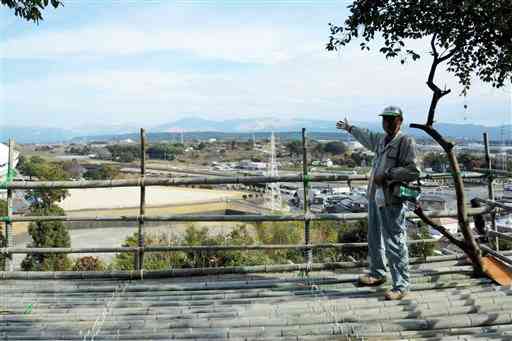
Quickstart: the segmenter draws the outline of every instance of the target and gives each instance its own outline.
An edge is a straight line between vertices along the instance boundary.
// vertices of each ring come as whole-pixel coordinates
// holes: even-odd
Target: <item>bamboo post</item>
[[[7,217],[5,227],[6,247],[10,248],[14,247],[14,243],[12,223],[12,210],[13,204],[12,189],[7,189]],[[8,164],[8,172],[5,179],[9,179],[14,169],[14,139],[10,138],[9,141]],[[8,254],[5,258],[5,262],[4,267],[5,271],[14,271],[14,264],[12,254]]]
[[[309,245],[311,243],[310,234],[310,222],[309,215],[310,211],[308,193],[309,195],[309,180],[308,171],[307,148],[307,142],[306,129],[302,127],[302,136],[303,158],[303,180],[304,200],[303,202],[305,219],[304,222],[304,233],[305,245]],[[305,263],[310,264],[313,262],[313,256],[311,247],[304,250],[304,255]]]
[[[140,194],[140,211],[139,215],[138,236],[138,246],[137,257],[135,257],[137,261],[135,269],[142,270],[144,267],[144,220],[146,201],[144,179],[145,181],[145,156],[146,152],[145,145],[145,131],[142,127],[140,131],[141,151],[141,163]]]
[[[490,155],[488,135],[487,132],[483,132],[483,136],[485,151],[485,160],[487,164],[488,176],[487,174],[488,190],[488,199],[494,201],[495,197],[493,185],[493,175],[491,174],[492,168]],[[493,211],[491,214],[491,222],[493,231],[497,232],[496,219],[496,215]],[[497,235],[495,238],[496,251],[499,251],[499,238]]]

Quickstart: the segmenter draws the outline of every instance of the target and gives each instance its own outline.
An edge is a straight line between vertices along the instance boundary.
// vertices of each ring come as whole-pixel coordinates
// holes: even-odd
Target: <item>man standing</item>
[[[404,199],[394,194],[392,185],[401,182],[410,182],[418,179],[420,172],[416,164],[416,149],[414,140],[400,131],[403,120],[403,113],[400,108],[393,106],[387,106],[379,116],[382,116],[382,124],[385,134],[371,132],[349,124],[346,118],[342,121],[337,122],[336,127],[348,132],[366,148],[374,152],[375,156],[368,185],[368,248],[370,260],[369,274],[360,276],[359,281],[360,285],[374,286],[383,284],[386,280],[386,268],[384,260],[385,254],[393,283],[393,288],[385,293],[385,298],[389,300],[400,300],[406,295],[409,289],[409,266]]]

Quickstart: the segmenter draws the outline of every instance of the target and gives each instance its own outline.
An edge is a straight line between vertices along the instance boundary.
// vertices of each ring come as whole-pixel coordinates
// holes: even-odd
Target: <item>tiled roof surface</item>
[[[384,301],[383,295],[385,288],[363,288],[355,286],[356,276],[364,270],[356,267],[348,270],[313,272],[306,278],[294,273],[251,275],[227,275],[130,281],[96,280],[0,280],[0,340],[152,340],[175,339],[194,340],[217,339],[242,340],[437,340],[512,340],[512,289],[499,286],[484,278],[472,278],[470,267],[460,259],[412,265],[413,282],[411,294],[403,301]]]

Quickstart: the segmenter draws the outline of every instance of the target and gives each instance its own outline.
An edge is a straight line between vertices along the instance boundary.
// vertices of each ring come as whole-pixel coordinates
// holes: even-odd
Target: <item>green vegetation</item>
[[[188,246],[207,245],[232,245],[301,244],[304,239],[303,224],[298,222],[270,222],[268,223],[257,223],[253,225],[239,225],[227,234],[209,235],[207,228],[198,228],[193,224],[189,224],[182,239],[172,239],[166,234],[153,235],[145,234],[145,245],[184,245]],[[152,270],[175,268],[208,267],[272,264],[303,263],[304,259],[302,251],[290,250],[253,250],[249,251],[213,251],[191,252],[154,252],[145,254],[145,268]],[[365,219],[357,222],[348,224],[334,221],[315,221],[311,223],[312,243],[355,243],[367,241],[367,223]],[[360,248],[330,249],[314,250],[314,256],[315,262],[332,262],[352,260],[365,260],[368,253],[366,247]],[[117,254],[111,265],[111,269],[122,270],[133,270],[133,255],[126,253]],[[425,244],[425,246],[416,246],[411,249],[411,256],[432,256],[434,244]],[[124,246],[137,246],[137,240],[136,233],[126,239]],[[431,238],[427,228],[420,233],[419,238]]]
[[[512,241],[504,239],[505,238],[500,238],[499,241],[499,250],[502,251],[512,250]],[[496,238],[492,237],[493,238],[489,238],[489,245],[492,249],[496,250]]]
[[[435,172],[446,172],[449,168],[449,162],[446,154],[430,152],[431,153],[426,153],[423,157],[423,166],[426,168],[431,168]],[[469,153],[461,153],[457,155],[457,157],[462,169],[463,170],[470,171],[474,168],[479,168],[485,165],[482,155],[480,155]]]
[[[71,144],[65,151],[66,154],[81,155],[88,155],[93,153],[93,149],[88,145],[83,146]]]
[[[141,152],[139,144],[117,144],[115,145],[110,145],[106,147],[111,154],[112,160],[122,162],[131,162],[140,159]]]
[[[176,155],[181,155],[184,151],[184,146],[181,144],[162,143],[158,143],[151,146],[147,149],[147,156],[152,159],[170,160],[174,160],[176,157]]]
[[[338,243],[354,243],[367,242],[368,224],[367,220],[360,220],[349,226],[344,233],[338,235]],[[368,251],[366,247],[364,248],[348,248],[342,253],[346,261],[350,257],[351,257],[357,260],[363,260],[367,259]]]
[[[89,170],[84,174],[84,178],[88,180],[111,180],[115,178],[119,175],[120,171],[119,167],[114,165],[102,164],[97,168]]]
[[[30,21],[37,23],[43,19],[41,11],[50,5],[56,8],[63,5],[62,0],[1,0],[1,4],[11,9],[14,9],[14,14],[19,17],[25,20]]]
[[[347,147],[343,142],[337,141],[333,141],[324,144],[320,142],[320,145],[325,153],[333,155],[338,155],[343,154],[347,152]]]
[[[345,46],[356,40],[360,40],[361,50],[370,50],[370,43],[377,42],[379,50],[387,58],[397,58],[404,65],[411,57],[413,61],[420,58],[420,54],[413,49],[422,46],[411,41],[429,38],[434,62],[431,75],[435,74],[436,68],[440,63],[447,62],[447,71],[456,77],[466,93],[475,77],[495,87],[502,87],[509,83],[512,73],[512,10],[509,0],[482,1],[478,0],[454,1],[417,1],[384,0],[380,1],[354,1],[349,5],[350,15],[341,25],[330,25],[330,38],[327,46],[327,50],[335,50]],[[450,92],[436,87],[431,79],[429,87],[437,92],[433,110],[441,97]]]
[[[75,271],[102,271],[106,270],[106,266],[104,262],[99,259],[98,257],[90,256],[84,256],[76,260],[73,266],[72,270]]]
[[[28,231],[33,241],[27,247],[35,248],[54,247],[70,247],[71,245],[69,233],[65,225],[61,222],[44,222],[38,221],[29,225]],[[71,260],[64,254],[34,254],[32,255],[27,255],[22,262],[21,266],[24,271],[61,271],[70,270],[71,266]],[[31,215],[39,216],[54,215],[64,215],[64,211],[59,207],[54,204],[48,207],[31,208]]]
[[[447,157],[446,154],[436,153],[430,152],[432,153],[426,153],[423,158],[423,166],[426,168],[431,168],[435,172],[445,172],[448,168],[449,170],[449,162]]]
[[[410,257],[419,257],[424,258],[429,257],[434,255],[434,251],[437,243],[423,243],[419,244],[409,244],[409,253]],[[419,230],[417,234],[412,238],[413,240],[424,239],[431,239],[432,235],[428,226],[423,223],[419,222]]]
[[[28,231],[34,241],[27,246],[40,248],[49,247],[70,247],[70,239],[68,231],[65,225],[61,222],[44,222],[39,221],[30,223]],[[30,204],[30,215],[34,216],[65,215],[64,211],[55,204],[68,196],[68,191],[61,189],[33,189],[26,192],[26,198]],[[37,157],[32,157],[28,159],[24,159],[19,168],[23,174],[32,176],[42,181],[69,180],[69,175],[64,170],[61,163],[49,162]],[[71,266],[71,262],[67,256],[62,254],[57,255],[53,254],[47,255],[35,254],[26,256],[22,263],[22,269],[28,271],[65,270],[69,270]]]

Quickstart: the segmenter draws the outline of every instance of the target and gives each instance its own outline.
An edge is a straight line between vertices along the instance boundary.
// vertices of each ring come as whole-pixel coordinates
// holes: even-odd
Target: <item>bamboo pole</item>
[[[13,189],[7,189],[7,218],[5,224],[5,229],[6,247],[9,248],[14,247],[14,240],[12,224],[11,217],[12,219],[13,197]],[[14,143],[15,145],[14,139],[10,138],[9,140],[8,163],[8,172],[6,177],[8,180],[14,168]],[[4,267],[5,271],[14,271],[14,263],[11,255],[6,255],[5,260]]]
[[[309,218],[310,209],[309,205],[310,205],[308,194],[309,196],[309,186],[308,169],[307,146],[307,140],[306,129],[302,127],[302,136],[303,158],[303,188],[304,198],[303,202],[304,216],[304,242],[306,245],[310,244],[310,224],[311,220]],[[306,248],[308,249],[304,249],[304,262],[308,264],[313,263],[313,256],[312,249]]]
[[[507,205],[503,203],[498,202],[486,199],[478,198],[474,198],[474,200],[478,202],[483,203],[491,207],[497,207],[503,210],[504,211],[511,212],[512,210],[512,206]]]
[[[482,173],[486,176],[490,173],[491,174],[497,177],[512,177],[512,172],[504,170],[493,169],[483,168],[473,168],[472,170],[473,172]]]
[[[508,265],[512,265],[512,258],[506,256],[502,253],[497,252],[490,248],[484,245],[480,245],[481,249],[495,257],[500,260],[508,264]]]
[[[504,239],[507,240],[512,241],[512,234],[508,234],[492,230],[487,233],[492,237],[493,236],[497,238],[499,237]]]
[[[365,242],[358,242],[356,243],[330,243],[293,245],[295,244],[279,244],[257,245],[197,245],[193,246],[183,245],[164,245],[144,246],[143,251],[147,253],[156,252],[205,252],[228,251],[254,251],[277,250],[288,250],[303,251],[311,249],[341,249],[366,248],[368,244]],[[140,247],[100,247],[78,248],[65,248],[57,247],[55,248],[8,248],[0,249],[0,253],[9,254],[63,254],[86,253],[132,253],[138,251]],[[438,243],[439,239],[419,239],[417,240],[410,240],[406,243],[410,245],[419,244]]]
[[[145,143],[145,132],[143,128],[141,128],[140,132],[141,154],[140,159],[141,157],[140,169],[141,173],[140,184],[140,206],[138,223],[138,245],[139,247],[136,253],[136,265],[135,269],[140,270],[144,268],[144,223],[145,207],[146,203],[145,194],[146,193],[145,188],[144,182],[145,178],[145,156],[146,152]]]
[[[175,269],[156,271],[119,271],[103,272],[89,271],[53,271],[55,272],[45,271],[30,272],[28,271],[0,272],[0,279],[23,279],[21,280],[42,279],[48,280],[57,279],[139,279],[181,277],[210,275],[233,274],[261,273],[278,272],[285,272],[306,270],[315,271],[339,269],[349,269],[363,267],[367,265],[366,261],[359,262],[344,262],[324,263],[302,264],[286,264],[224,267],[212,268],[201,268]],[[427,260],[421,257],[409,259],[409,263],[414,264],[429,263],[442,261],[463,260],[467,256],[459,254],[460,255],[440,256],[427,257]]]
[[[488,199],[494,201],[495,198],[493,184],[493,177],[491,174],[492,168],[489,147],[489,143],[488,136],[487,132],[483,132],[483,136],[485,152],[485,159],[489,173],[487,174],[488,190]],[[491,218],[492,230],[497,232],[496,219],[496,214],[491,212]],[[499,238],[497,235],[495,238],[496,251],[499,251]]]
[[[185,214],[158,216],[144,216],[144,222],[249,222],[272,221],[303,221],[307,220],[316,221],[326,220],[331,221],[339,220],[344,222],[349,221],[363,220],[367,218],[367,211],[360,213],[325,213],[317,214],[309,213],[308,215],[302,214],[251,214],[231,215]],[[136,215],[134,216],[127,216],[105,217],[98,216],[94,217],[84,216],[12,216],[11,221],[15,222],[54,221],[81,222],[139,222],[140,216]],[[493,204],[511,211],[512,208],[498,203],[490,202],[486,206],[475,208],[468,208],[468,215],[473,216],[491,213]],[[444,211],[436,211],[426,212],[426,216],[432,218],[455,217],[457,213],[453,210],[448,210]],[[406,212],[406,218],[411,219],[418,218],[416,214],[412,212]]]
[[[144,180],[144,186],[176,186],[199,185],[241,184],[253,184],[283,182],[303,182],[303,175],[289,175],[287,176],[244,176],[222,177],[218,176],[202,177],[174,178],[164,178],[152,177]],[[125,187],[141,187],[141,178],[138,179],[95,180],[71,181],[14,181],[6,186],[7,189],[61,189],[86,188],[102,188]],[[360,175],[341,175],[337,174],[321,175],[313,175],[309,175],[310,182],[367,181],[369,177]],[[430,175],[421,177],[420,179],[432,179],[449,177],[441,173],[440,175]],[[485,175],[467,175],[462,178],[473,179],[480,179],[485,178]],[[504,176],[512,176],[511,172],[505,172]],[[489,172],[485,169],[484,172]]]

